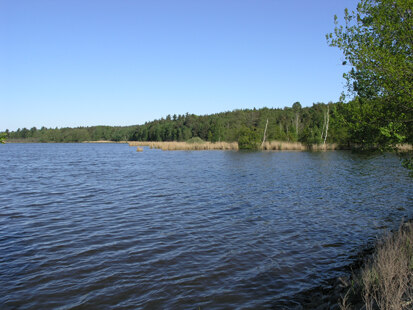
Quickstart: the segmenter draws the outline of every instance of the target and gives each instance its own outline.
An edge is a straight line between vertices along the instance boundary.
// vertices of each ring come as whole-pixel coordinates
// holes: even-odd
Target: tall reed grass
[[[299,151],[314,150],[312,151],[331,150],[335,150],[340,148],[337,144],[324,144],[326,145],[321,144],[317,145],[317,144],[308,145],[297,142],[275,141],[269,141],[264,143],[265,144],[261,146],[262,150],[284,150],[288,151],[292,150]]]
[[[130,146],[147,146],[151,148],[165,150],[238,150],[239,148],[237,142],[218,142],[214,143],[208,142],[197,143],[191,142],[192,143],[182,142],[149,142],[132,141],[128,142]],[[330,150],[334,150],[339,149],[338,144],[315,145],[307,145],[297,142],[275,141],[268,141],[263,144],[259,149],[264,150],[291,151],[302,151],[311,150],[315,151]]]
[[[413,145],[411,144],[400,144],[396,145],[396,147],[397,151],[402,152],[413,152]]]
[[[406,227],[401,229],[395,234],[385,236],[382,241],[378,244],[375,254],[362,273],[362,279],[364,290],[364,298],[366,309],[368,310],[377,308],[382,309],[413,309],[413,226],[410,222]]]
[[[81,143],[117,143],[121,144],[128,143],[128,141],[119,141],[103,140],[95,140],[93,141],[84,141]]]
[[[354,309],[350,302],[352,294],[354,299],[361,295],[364,304],[362,308],[367,310],[380,309],[390,309],[394,310],[413,309],[413,223],[405,223],[396,233],[385,235],[377,244],[373,255],[361,271],[360,275],[353,276],[355,285],[347,292],[341,303],[341,309]]]
[[[213,143],[209,142],[197,143],[175,142],[140,142],[134,141],[129,143],[130,146],[147,146],[153,149],[160,149],[165,151],[180,150],[238,150],[238,143],[234,142],[233,143],[223,142],[219,142]]]

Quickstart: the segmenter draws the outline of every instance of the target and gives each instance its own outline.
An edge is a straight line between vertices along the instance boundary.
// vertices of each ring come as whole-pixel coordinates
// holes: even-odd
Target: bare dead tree
[[[267,119],[266,124],[264,132],[263,139],[261,146],[261,148],[262,148],[265,142],[266,137],[266,133],[268,124],[268,117]]]
[[[323,113],[324,119],[323,123],[323,127],[321,131],[321,140],[324,140],[324,135],[326,124],[326,115],[327,114]]]
[[[297,137],[298,139],[299,133],[299,112],[297,111],[295,115],[295,124]]]
[[[325,145],[326,144],[326,140],[328,135],[329,121],[329,105],[327,105],[327,110],[325,114],[325,129],[324,140],[323,144]]]

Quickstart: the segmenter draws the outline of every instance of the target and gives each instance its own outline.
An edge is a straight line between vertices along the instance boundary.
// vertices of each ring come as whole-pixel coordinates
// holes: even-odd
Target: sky
[[[343,17],[344,8],[355,9],[357,0],[145,0],[0,0],[0,131],[36,127],[70,127],[103,125],[120,126],[140,124],[169,115],[191,113],[202,115],[249,108],[282,108],[298,101],[305,107],[320,102],[337,101],[346,86],[342,75],[348,68],[342,66],[343,56],[339,49],[328,46],[324,35],[334,30],[334,14]]]

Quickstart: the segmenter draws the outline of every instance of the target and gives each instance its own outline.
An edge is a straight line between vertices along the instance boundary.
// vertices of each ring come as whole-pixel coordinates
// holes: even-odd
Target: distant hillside
[[[75,142],[104,140],[111,141],[185,141],[197,136],[206,141],[216,142],[220,141],[237,142],[241,131],[247,129],[255,132],[262,137],[268,120],[266,135],[267,140],[296,141],[312,144],[325,142],[347,143],[347,138],[345,126],[339,122],[337,111],[341,105],[333,103],[326,104],[320,103],[315,104],[311,107],[302,107],[297,101],[293,106],[282,109],[269,108],[236,110],[209,115],[198,116],[193,114],[177,115],[172,115],[140,125],[123,127],[99,126],[71,128],[44,128],[38,129],[34,127],[30,129],[24,128],[13,132],[5,131],[10,142],[18,140],[22,142]],[[327,126],[328,125],[327,137],[325,137]]]
[[[11,142],[70,142],[97,141],[101,140],[114,141],[128,140],[132,136],[136,129],[136,126],[115,127],[109,126],[94,126],[90,127],[64,128],[48,128],[42,127],[40,130],[35,127],[29,129],[25,128],[10,132],[6,131],[8,141]]]

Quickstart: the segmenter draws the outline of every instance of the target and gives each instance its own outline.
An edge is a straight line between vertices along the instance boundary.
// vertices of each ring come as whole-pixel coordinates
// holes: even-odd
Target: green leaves
[[[248,128],[249,127],[244,127],[240,130],[239,134],[238,143],[239,149],[250,150],[255,150],[259,149],[260,141],[260,136],[256,130]]]
[[[327,34],[327,40],[330,45],[341,49],[346,59],[343,63],[351,64],[351,70],[344,75],[348,90],[347,95],[357,99],[347,111],[346,118],[351,128],[351,138],[355,141],[363,141],[370,144],[379,143],[383,146],[390,146],[402,142],[412,143],[413,81],[413,16],[412,12],[413,0],[361,0],[357,7],[356,12],[345,10],[344,25],[339,25],[336,16],[334,33]],[[351,115],[350,110],[360,115]]]
[[[6,133],[0,133],[0,144],[4,144],[6,140]]]

